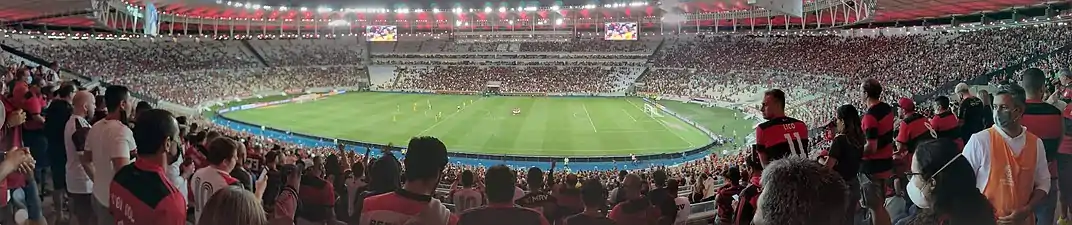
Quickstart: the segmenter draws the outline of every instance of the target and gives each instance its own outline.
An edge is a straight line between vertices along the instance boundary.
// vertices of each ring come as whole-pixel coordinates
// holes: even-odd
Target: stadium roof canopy
[[[160,11],[164,12],[206,17],[221,17],[232,18],[278,16],[297,19],[301,17],[312,18],[313,14],[320,13],[322,18],[331,18],[330,14],[342,13],[343,9],[407,9],[414,13],[416,9],[422,9],[424,13],[431,13],[432,9],[439,9],[441,13],[450,13],[454,8],[475,9],[490,8],[494,11],[504,8],[513,8],[519,10],[523,7],[578,6],[590,5],[604,9],[617,2],[623,7],[611,7],[629,14],[638,15],[645,12],[649,15],[657,14],[661,11],[668,10],[690,13],[726,11],[748,9],[747,0],[667,0],[647,2],[634,2],[626,0],[560,0],[506,1],[456,0],[448,1],[426,0],[365,0],[361,1],[341,0],[235,0],[234,4],[225,0],[126,0],[136,5],[144,5],[148,2],[153,2]],[[1020,6],[1031,6],[1051,2],[1043,0],[879,0],[875,22],[919,19],[1004,10]],[[0,5],[0,24],[7,25],[22,23],[44,24],[62,26],[88,27],[96,25],[95,20],[90,19],[92,0],[1,0]],[[289,11],[281,12],[279,6],[289,7]],[[300,7],[306,7],[308,11],[300,12]],[[631,6],[644,7],[640,9]],[[616,16],[612,14],[603,16]]]

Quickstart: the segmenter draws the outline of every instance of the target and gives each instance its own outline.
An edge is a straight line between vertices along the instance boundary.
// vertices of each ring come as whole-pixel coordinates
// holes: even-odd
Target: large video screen
[[[638,27],[637,23],[633,22],[610,22],[605,24],[605,40],[637,40],[638,32]]]
[[[365,34],[368,41],[372,41],[376,42],[381,41],[397,41],[397,26],[389,25],[370,25],[366,27],[366,32]]]

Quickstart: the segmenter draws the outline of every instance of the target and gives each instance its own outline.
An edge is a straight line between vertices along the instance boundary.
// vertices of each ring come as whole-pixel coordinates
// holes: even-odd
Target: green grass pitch
[[[451,95],[408,94],[366,92],[344,94],[301,103],[293,103],[227,113],[227,117],[237,120],[293,132],[325,137],[402,146],[413,136],[433,136],[442,140],[452,152],[460,152],[495,155],[553,156],[621,156],[631,154],[641,155],[683,151],[709,144],[712,140],[699,130],[672,116],[652,117],[643,111],[644,101],[636,98],[568,97],[518,97]],[[739,131],[742,136],[749,132],[750,122],[735,118],[732,110],[717,108],[702,108],[697,105],[666,101],[662,104],[717,133],[731,137],[733,131]],[[521,108],[521,115],[515,115],[510,112],[515,108]],[[729,128],[725,131],[720,130],[723,125]]]

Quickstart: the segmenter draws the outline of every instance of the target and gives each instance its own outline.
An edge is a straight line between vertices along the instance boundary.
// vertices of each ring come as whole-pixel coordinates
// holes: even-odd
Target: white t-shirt
[[[683,225],[687,224],[691,210],[691,205],[687,197],[678,197],[674,199],[676,207],[677,205],[678,210],[675,221],[675,225]]]
[[[78,149],[79,145],[75,141],[75,134],[81,130],[86,133],[86,130],[91,128],[91,124],[83,117],[78,115],[72,115],[65,125],[64,136],[65,149],[67,160],[65,165],[66,175],[67,191],[76,194],[92,194],[93,182],[83,168],[81,162],[81,156],[85,149]],[[84,144],[89,139],[82,139]]]
[[[212,166],[208,166],[197,170],[192,176],[192,183],[190,183],[189,200],[195,211],[195,219],[194,224],[197,224],[197,221],[203,211],[204,204],[208,201],[215,192],[232,185],[239,185],[238,180],[232,177],[226,172],[218,169]]]
[[[115,173],[111,160],[114,158],[130,158],[130,152],[137,148],[134,141],[132,131],[125,125],[119,121],[115,120],[102,120],[93,125],[87,136],[86,151],[91,151],[93,160],[92,164],[95,170],[95,176],[93,182],[93,194],[97,201],[104,206],[109,206],[108,197],[110,193],[109,188]]]
[[[453,193],[452,199],[451,199],[455,206],[455,213],[459,214],[469,209],[480,207],[484,205],[484,201],[483,196],[481,192],[475,188],[460,188]]]

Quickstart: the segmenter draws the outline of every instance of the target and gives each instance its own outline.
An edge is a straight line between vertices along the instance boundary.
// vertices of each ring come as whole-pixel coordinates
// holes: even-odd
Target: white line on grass
[[[636,118],[632,116],[629,112],[624,109],[621,109],[623,112],[633,120],[635,121],[633,122],[639,122]]]
[[[682,136],[672,129],[660,118],[652,118],[655,120],[661,125],[669,132],[675,135],[675,136],[689,144],[690,146],[694,146],[696,145]],[[627,99],[626,101],[628,102],[635,107],[640,110],[643,111],[643,109],[642,109],[631,101]]]
[[[590,124],[593,129],[594,132],[599,132],[594,124],[594,122],[590,115],[588,110],[587,109],[585,104],[583,102],[582,104],[582,108],[583,108],[587,118],[589,120]]]
[[[468,106],[461,109],[447,116],[442,118],[431,126],[414,136],[420,136],[427,132],[431,130],[445,121],[460,113],[465,110],[469,108],[473,105],[478,102],[480,102],[485,98],[481,98],[479,99]]]

